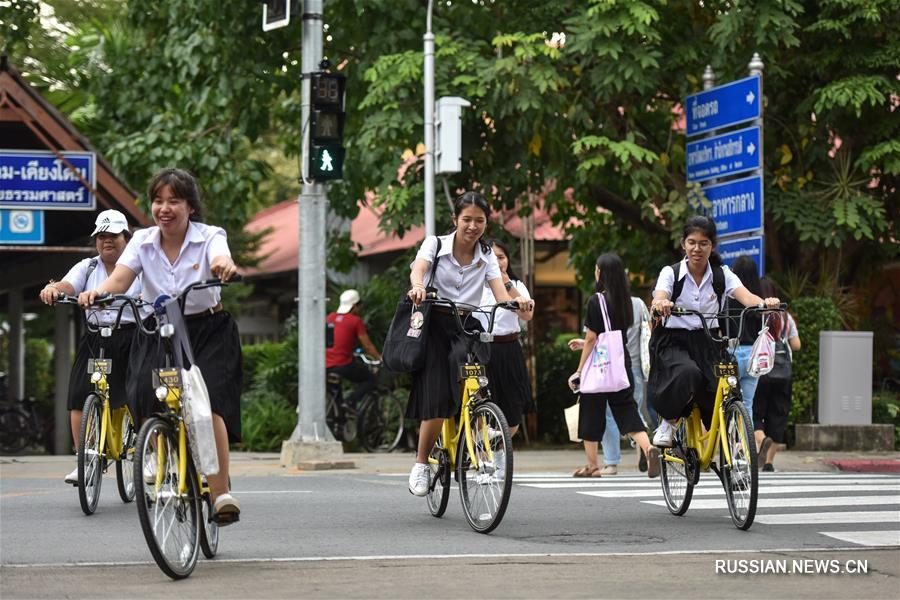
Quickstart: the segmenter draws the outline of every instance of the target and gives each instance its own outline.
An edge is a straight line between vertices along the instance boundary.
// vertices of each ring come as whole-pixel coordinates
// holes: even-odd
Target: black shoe
[[[768,451],[771,446],[773,442],[772,438],[766,436],[760,445],[758,453],[758,463],[764,463],[767,457]]]
[[[762,469],[763,472],[773,472],[775,471],[774,467],[772,463],[765,463]]]
[[[639,447],[638,452],[639,456],[638,467],[640,472],[646,472],[648,469],[648,465],[646,456],[643,451]]]

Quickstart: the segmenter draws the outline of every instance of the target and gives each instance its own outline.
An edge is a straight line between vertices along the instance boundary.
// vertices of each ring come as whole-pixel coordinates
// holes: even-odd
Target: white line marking
[[[832,506],[857,506],[880,505],[900,505],[900,496],[885,496],[855,496],[811,498],[770,498],[758,499],[757,508],[823,507]],[[711,499],[693,500],[690,505],[690,510],[718,509],[727,510],[727,504],[724,498],[718,499]],[[666,507],[666,500],[643,500],[642,503]]]
[[[836,539],[869,547],[890,546],[900,546],[900,530],[886,530],[882,531],[853,531],[831,532],[818,532],[821,534]]]
[[[247,491],[241,490],[237,491],[233,490],[236,493],[241,495],[254,494],[297,494],[312,493],[312,490],[269,490]]]
[[[822,524],[857,523],[900,523],[900,511],[890,510],[892,511],[858,511],[836,512],[767,514],[757,515],[756,522],[771,525]]]
[[[796,486],[774,487],[759,487],[759,494],[778,494],[822,492],[845,492],[900,491],[900,486],[852,485],[843,486],[839,485],[831,486]],[[627,498],[656,497],[662,494],[662,489],[648,490],[620,490],[598,491],[580,491],[576,493],[605,498]],[[693,492],[694,496],[708,496],[724,494],[724,490],[720,486],[695,488]]]
[[[860,489],[867,487],[889,491],[896,489],[900,492],[900,482],[841,481],[827,482],[812,482],[797,480],[790,480],[783,482],[760,482],[760,489],[788,489],[792,487],[798,487],[821,488],[824,492],[828,488],[837,485],[852,489],[856,486]],[[542,489],[567,489],[590,488],[601,488],[613,490],[617,488],[660,488],[660,484],[658,479],[643,482],[623,483],[605,483],[597,481],[589,481],[574,483],[516,483],[521,486]],[[721,487],[721,482],[715,476],[700,480],[695,488]]]
[[[599,484],[613,486],[617,485],[652,484],[658,484],[658,479],[650,479],[646,475],[637,477],[630,477],[610,476],[599,478],[582,478],[514,477],[514,483],[526,484],[550,483],[554,484],[575,486],[587,484],[595,485]],[[787,483],[823,484],[832,483],[841,483],[845,484],[854,483],[893,483],[900,484],[900,478],[883,478],[863,476],[843,476],[821,477],[814,478],[790,476],[792,477],[771,478],[760,476],[760,484],[776,485]],[[701,477],[700,484],[711,481],[719,481],[714,472],[710,471],[705,477]]]
[[[573,553],[503,553],[457,554],[387,555],[338,556],[301,557],[237,558],[232,559],[216,558],[215,563],[271,563],[337,561],[373,561],[423,559],[491,559],[514,558],[538,558],[557,557],[561,558],[582,557],[592,558],[613,557],[697,555],[784,553],[821,553],[876,550],[873,548],[861,548],[857,546],[827,548],[777,548],[756,550],[752,549],[680,550],[641,552]],[[152,561],[106,561],[102,562],[33,563],[1,564],[2,568],[26,568],[97,567],[156,566]]]

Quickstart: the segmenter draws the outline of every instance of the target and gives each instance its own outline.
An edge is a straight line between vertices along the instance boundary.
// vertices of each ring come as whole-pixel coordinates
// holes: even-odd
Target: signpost
[[[96,154],[91,152],[64,152],[60,153],[75,170],[71,168],[52,151],[0,150],[0,208],[20,209],[67,210],[95,210],[96,199],[91,191],[96,185]]]
[[[687,122],[687,135],[692,136],[757,119],[761,117],[761,101],[760,78],[755,75],[708,90],[687,96],[685,103]]]
[[[712,206],[705,209],[706,214],[715,221],[718,235],[723,237],[759,231],[763,229],[763,203],[762,176],[758,174],[747,178],[733,180],[725,183],[706,186],[702,188],[705,196],[711,202]]]
[[[43,211],[22,210],[10,210],[0,209],[0,244],[19,245],[32,244],[39,245],[44,243],[44,216]]]
[[[760,126],[753,126],[688,143],[686,147],[687,161],[687,178],[689,182],[702,181],[759,169],[761,165],[760,152]]]
[[[724,263],[730,267],[739,256],[745,255],[749,256],[755,260],[758,266],[761,278],[764,273],[764,253],[763,236],[759,235],[745,238],[737,238],[725,240],[720,239],[717,250],[722,258]]]

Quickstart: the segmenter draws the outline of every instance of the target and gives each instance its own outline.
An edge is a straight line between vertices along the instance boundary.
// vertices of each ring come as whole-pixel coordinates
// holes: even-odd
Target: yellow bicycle
[[[708,316],[693,310],[675,306],[670,313],[676,316],[697,315],[709,339],[721,349],[720,362],[713,367],[718,382],[711,422],[708,430],[703,424],[699,407],[694,403],[688,416],[680,419],[676,423],[673,447],[665,449],[660,453],[662,489],[668,510],[678,516],[685,514],[691,502],[694,486],[698,483],[701,471],[713,470],[719,477],[723,485],[732,522],[738,529],[747,530],[752,525],[756,513],[758,490],[758,459],[751,417],[742,400],[738,377],[738,365],[729,347],[735,347],[747,313],[783,311],[784,305],[776,309],[753,307],[742,309],[740,316],[740,328],[734,340],[714,336],[709,330],[707,319],[728,317],[727,313]],[[718,464],[713,460],[717,450],[719,454]]]
[[[131,502],[135,495],[133,468],[135,433],[135,423],[126,404],[114,409],[110,407],[107,377],[112,371],[113,366],[112,359],[105,357],[105,343],[119,326],[124,305],[118,307],[115,323],[111,326],[98,326],[85,318],[87,330],[101,335],[99,357],[88,359],[87,370],[93,388],[85,400],[80,428],[77,464],[78,481],[77,485],[80,504],[84,514],[89,515],[94,513],[99,501],[103,474],[107,470],[109,461],[115,461],[115,466],[118,492],[123,502]],[[76,296],[62,296],[56,300],[56,304],[78,304]]]
[[[218,524],[213,514],[211,495],[207,483],[198,471],[191,452],[183,402],[183,384],[180,363],[175,354],[183,352],[174,340],[176,326],[171,320],[171,309],[183,313],[184,301],[189,291],[227,285],[216,278],[190,284],[178,296],[154,303],[157,323],[155,330],[138,323],[143,334],[157,336],[165,352],[164,364],[152,371],[152,383],[156,397],[160,402],[161,410],[143,422],[137,435],[133,476],[135,483],[139,518],[146,542],[156,563],[165,574],[176,580],[188,577],[195,568],[200,550],[208,558],[213,558],[217,552],[219,539]],[[126,296],[111,296],[135,305],[137,300]],[[176,302],[178,308],[170,308]]]
[[[513,310],[519,308],[515,302],[500,303],[490,308],[488,332],[465,329],[457,303],[433,295],[425,301],[450,308],[467,343],[466,363],[460,366],[459,375],[461,382],[461,408],[458,419],[450,418],[445,420],[439,437],[429,457],[430,481],[426,499],[431,514],[440,518],[446,510],[449,497],[451,471],[455,475],[466,520],[475,531],[487,534],[499,525],[505,513],[509,500],[513,476],[513,451],[507,420],[500,408],[490,400],[486,369],[479,361],[475,347],[475,342],[487,343],[491,341],[495,313],[498,308]],[[465,306],[466,310],[485,312],[476,307]]]

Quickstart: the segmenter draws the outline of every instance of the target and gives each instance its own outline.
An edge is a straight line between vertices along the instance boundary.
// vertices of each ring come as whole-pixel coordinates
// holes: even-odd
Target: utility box
[[[825,425],[869,425],[872,421],[873,332],[821,331],[819,335],[819,372],[818,411],[819,423]]]
[[[460,97],[441,97],[435,104],[435,174],[450,173],[457,173],[461,171],[461,108],[471,106],[470,102]]]

